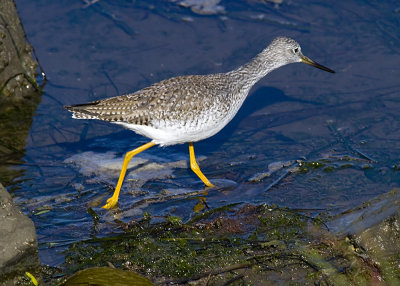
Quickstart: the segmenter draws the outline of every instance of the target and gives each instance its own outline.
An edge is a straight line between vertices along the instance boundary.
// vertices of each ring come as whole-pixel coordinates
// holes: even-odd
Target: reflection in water
[[[270,74],[256,86],[235,119],[219,134],[196,145],[196,154],[206,156],[200,164],[209,180],[224,179],[237,182],[236,186],[207,194],[207,205],[210,209],[233,202],[274,203],[291,208],[339,212],[398,185],[400,179],[394,166],[399,164],[399,109],[397,72],[399,37],[396,33],[400,21],[391,3],[368,3],[357,1],[338,1],[334,3],[284,2],[277,7],[264,1],[224,3],[226,14],[214,16],[199,16],[172,2],[138,1],[134,4],[117,1],[104,1],[85,7],[82,2],[38,1],[16,0],[27,33],[50,80],[33,122],[27,143],[24,168],[26,174],[14,185],[16,201],[34,220],[38,231],[42,262],[57,265],[63,261],[61,250],[73,241],[79,241],[94,235],[106,235],[119,231],[113,213],[98,208],[111,193],[117,177],[112,171],[93,173],[82,158],[101,156],[97,161],[122,159],[124,153],[146,142],[143,138],[121,128],[97,122],[75,122],[61,109],[63,105],[100,99],[134,91],[169,77],[186,74],[205,74],[229,71],[247,61],[276,36],[283,35],[295,38],[307,53],[338,72],[335,77],[300,65],[283,68]],[[169,190],[204,191],[200,181],[188,169],[180,166],[168,167],[136,188],[125,186],[120,212],[125,220],[142,215],[132,205],[138,197]],[[198,199],[183,199],[144,206],[140,209],[156,215],[172,214],[187,219],[193,215]],[[160,166],[171,163],[187,162],[187,146],[178,146],[154,149],[136,159],[151,161]],[[264,190],[287,170],[283,169],[257,182],[248,182],[255,174],[266,172],[271,162],[304,161],[308,170],[288,174],[265,194]],[[99,214],[100,220],[96,228],[87,210],[89,206]]]
[[[41,100],[41,86],[36,82],[35,77],[37,75],[38,63],[34,57],[33,49],[27,41],[15,6],[7,2],[1,4],[0,23],[0,133],[0,183],[7,186],[13,183],[15,184],[23,174],[23,170],[14,168],[22,163],[21,159],[24,155],[25,142],[32,123],[32,117],[37,107]]]

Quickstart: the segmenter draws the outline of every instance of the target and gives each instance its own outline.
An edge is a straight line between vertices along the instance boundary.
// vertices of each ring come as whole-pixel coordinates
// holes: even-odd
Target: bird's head
[[[272,41],[269,47],[273,54],[275,54],[277,60],[282,62],[282,64],[286,64],[300,62],[313,66],[320,69],[331,73],[335,73],[334,71],[326,67],[315,62],[302,54],[301,48],[299,44],[295,40],[285,37],[278,37]]]

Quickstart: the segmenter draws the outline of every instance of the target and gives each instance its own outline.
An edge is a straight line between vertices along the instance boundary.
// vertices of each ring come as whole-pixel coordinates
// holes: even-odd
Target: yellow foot
[[[106,201],[108,202],[101,208],[108,209],[110,209],[115,207],[116,206],[118,202],[118,198],[114,198],[114,196],[110,198]]]
[[[209,180],[208,182],[204,184],[208,187],[215,187],[215,185],[213,185]]]

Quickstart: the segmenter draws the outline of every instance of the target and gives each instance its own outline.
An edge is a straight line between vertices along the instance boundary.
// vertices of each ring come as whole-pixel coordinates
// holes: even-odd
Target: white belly
[[[203,125],[203,128],[192,128],[182,125],[173,125],[156,127],[139,125],[131,124],[120,122],[112,122],[121,125],[137,133],[153,140],[153,142],[162,146],[172,145],[185,143],[190,142],[196,142],[210,137],[214,135],[220,131],[228,122],[224,124]]]

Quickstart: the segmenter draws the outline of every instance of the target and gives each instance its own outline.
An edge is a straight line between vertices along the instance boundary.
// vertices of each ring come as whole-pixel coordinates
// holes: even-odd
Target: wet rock
[[[31,98],[33,89],[38,87],[35,77],[37,74],[36,69],[38,65],[37,61],[32,58],[32,48],[26,40],[25,34],[18,16],[14,1],[10,0],[2,0],[0,3],[1,18],[0,16],[0,99],[5,100],[18,101]]]
[[[385,224],[385,221],[390,220],[390,221],[395,220],[400,216],[400,189],[396,188],[387,193],[379,196],[374,199],[364,203],[360,206],[352,210],[346,211],[346,212],[335,217],[334,219],[327,223],[331,231],[336,235],[340,237],[344,237],[348,235],[359,235],[368,230],[375,228],[380,225]],[[400,250],[400,245],[397,249]]]
[[[364,250],[367,257],[373,262],[371,263],[378,266],[381,272],[385,281],[389,283],[388,285],[399,285],[400,281],[399,277],[400,271],[399,265],[400,261],[400,188],[396,188],[385,194],[381,195],[370,201],[362,204],[361,206],[338,216],[328,223],[330,230],[340,237],[349,236],[359,248]]]
[[[4,187],[0,183],[0,269],[0,285],[14,285],[16,280],[18,280],[24,275],[25,271],[34,272],[40,265],[38,257],[38,245],[36,233],[34,225],[31,219],[24,215],[17,206],[15,206],[10,195]]]

